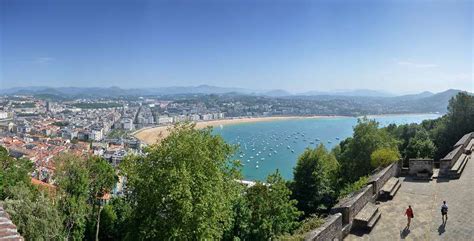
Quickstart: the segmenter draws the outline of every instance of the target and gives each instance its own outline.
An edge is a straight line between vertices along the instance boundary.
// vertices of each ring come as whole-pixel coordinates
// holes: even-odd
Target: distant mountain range
[[[241,88],[229,88],[204,85],[199,86],[176,87],[124,89],[117,87],[100,88],[98,87],[84,88],[76,87],[33,87],[15,88],[0,90],[0,95],[34,95],[40,97],[52,99],[79,98],[119,97],[124,96],[134,97],[141,96],[159,96],[182,95],[205,95],[214,94],[230,96],[249,96],[267,98],[279,98],[289,100],[306,100],[321,104],[327,103],[335,108],[339,106],[346,106],[343,108],[363,109],[367,112],[377,111],[383,113],[420,113],[437,112],[444,113],[450,99],[462,90],[452,89],[438,93],[434,93],[426,91],[417,94],[401,95],[396,96],[387,92],[366,89],[354,90],[343,90],[330,92],[312,91],[296,94],[292,94],[284,90],[279,90],[259,91]]]
[[[321,95],[340,96],[353,96],[374,97],[391,97],[396,96],[393,94],[388,92],[375,90],[365,89],[359,89],[355,90],[346,90],[326,91],[312,91],[304,92],[297,95],[316,96]]]
[[[276,97],[291,96],[295,95],[300,96],[318,96],[322,95],[337,96],[350,96],[373,97],[392,97],[396,95],[387,92],[367,89],[347,90],[323,91],[310,91],[294,94],[281,89],[269,90],[256,90],[241,88],[233,88],[204,85],[197,86],[178,86],[154,88],[140,88],[124,89],[117,87],[49,87],[45,86],[23,87],[19,87],[0,90],[0,94],[14,95],[17,94],[42,94],[55,95],[78,96],[94,96],[98,97],[117,96],[135,96],[158,95],[192,94],[223,94],[230,93]]]

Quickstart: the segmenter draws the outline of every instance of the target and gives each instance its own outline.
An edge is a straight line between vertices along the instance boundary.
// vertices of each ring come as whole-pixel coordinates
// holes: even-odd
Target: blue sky
[[[437,91],[453,88],[473,91],[473,1],[288,1],[252,0],[192,1],[124,1],[54,0],[0,0],[0,88],[20,86],[117,86],[126,88],[137,87],[184,86],[203,84],[256,89],[284,89],[294,92],[309,90],[359,89],[363,88],[385,90],[396,93],[415,92],[424,90]]]

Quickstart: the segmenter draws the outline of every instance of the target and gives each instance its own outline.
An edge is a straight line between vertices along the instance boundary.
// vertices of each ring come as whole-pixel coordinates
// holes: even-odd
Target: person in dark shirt
[[[443,203],[441,207],[442,220],[444,224],[448,219],[447,212],[448,214],[448,207],[445,200],[444,202],[443,200]]]

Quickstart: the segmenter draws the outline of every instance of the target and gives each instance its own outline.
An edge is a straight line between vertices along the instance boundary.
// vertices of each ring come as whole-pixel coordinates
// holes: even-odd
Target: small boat
[[[287,149],[290,149],[290,146],[288,144]]]
[[[291,152],[294,153],[294,150],[292,148]]]
[[[243,155],[240,155],[240,158],[243,158]]]
[[[251,156],[250,159],[253,159],[255,157]]]
[[[260,168],[258,167],[260,166],[256,165],[256,169]]]
[[[261,159],[262,161],[266,159],[262,157]]]
[[[247,158],[247,162],[250,162],[249,158],[248,160]]]
[[[314,144],[314,141],[311,141],[310,144]]]
[[[330,141],[328,141],[328,143],[333,143]]]

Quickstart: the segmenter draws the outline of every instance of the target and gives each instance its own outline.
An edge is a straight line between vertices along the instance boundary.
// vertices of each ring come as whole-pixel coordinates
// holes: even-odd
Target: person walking
[[[414,216],[413,210],[410,204],[406,210],[405,214],[407,217],[407,224],[406,229],[410,230],[408,229],[410,229],[411,219],[415,217]]]
[[[442,220],[444,224],[448,219],[448,204],[447,206],[446,201],[443,201],[443,205],[442,203],[441,208]]]

